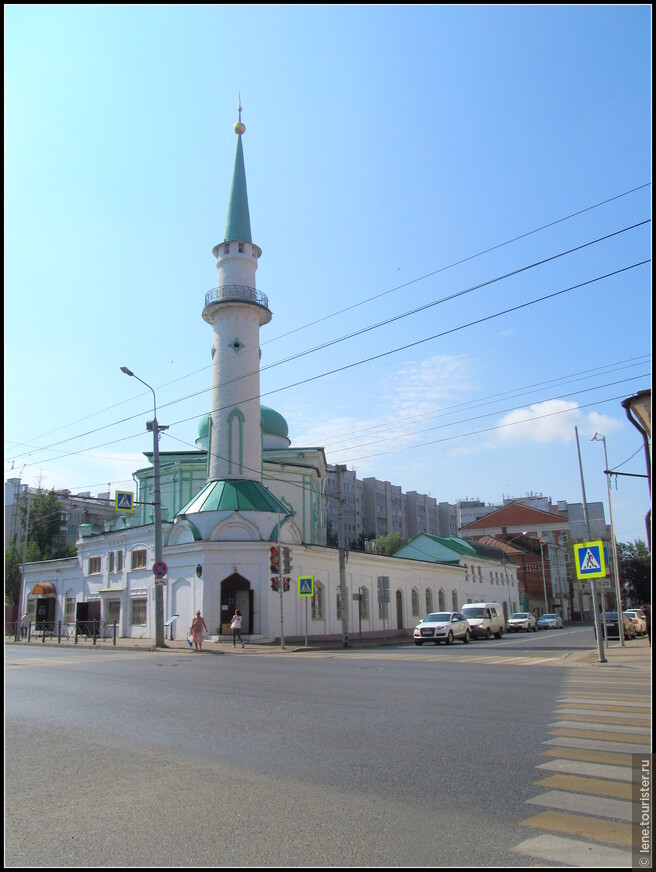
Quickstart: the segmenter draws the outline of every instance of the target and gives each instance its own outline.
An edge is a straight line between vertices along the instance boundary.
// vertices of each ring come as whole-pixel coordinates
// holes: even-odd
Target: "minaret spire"
[[[238,137],[238,141],[235,159],[231,189],[229,198],[228,211],[224,236],[224,241],[233,241],[252,242],[250,221],[242,140],[246,128],[241,119],[242,106],[239,98],[238,113],[240,118],[233,128]]]

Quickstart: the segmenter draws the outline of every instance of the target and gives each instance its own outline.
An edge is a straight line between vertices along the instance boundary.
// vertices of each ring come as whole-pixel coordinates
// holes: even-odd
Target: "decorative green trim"
[[[239,460],[237,472],[243,474],[243,434],[245,417],[241,411],[237,408],[233,408],[227,417],[228,431],[228,470],[231,475],[234,471],[232,467],[236,464],[233,458],[233,420],[236,418],[238,422],[238,450]]]
[[[229,345],[236,353],[240,351],[245,345],[239,338],[235,338]]]

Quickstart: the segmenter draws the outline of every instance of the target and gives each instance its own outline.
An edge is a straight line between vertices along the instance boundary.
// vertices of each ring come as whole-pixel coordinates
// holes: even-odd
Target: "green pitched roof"
[[[252,242],[247,192],[244,160],[241,136],[238,136],[238,140],[233,173],[224,238],[224,241],[241,241]]]
[[[261,482],[245,480],[214,480],[207,483],[201,491],[186,505],[179,511],[178,516],[211,511],[254,511],[272,513],[279,513],[286,516],[290,512],[266,488]]]

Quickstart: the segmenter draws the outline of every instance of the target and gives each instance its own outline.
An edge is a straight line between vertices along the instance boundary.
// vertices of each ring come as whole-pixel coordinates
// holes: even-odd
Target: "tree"
[[[642,539],[638,539],[633,542],[625,543],[617,543],[618,561],[618,571],[621,589],[626,595],[639,604],[646,603],[651,603],[651,556],[645,543]]]
[[[391,556],[399,550],[409,541],[405,539],[398,533],[391,533],[376,539],[376,549],[378,554],[387,556]]]
[[[5,603],[13,605],[18,604],[20,596],[22,555],[14,543],[10,543],[5,552]]]
[[[39,556],[35,559],[53,559],[62,548],[56,540],[60,537],[61,515],[64,507],[62,502],[54,492],[40,490],[29,496],[29,518],[28,543],[33,543],[38,547]],[[24,536],[27,517],[27,501],[20,504],[20,521]]]

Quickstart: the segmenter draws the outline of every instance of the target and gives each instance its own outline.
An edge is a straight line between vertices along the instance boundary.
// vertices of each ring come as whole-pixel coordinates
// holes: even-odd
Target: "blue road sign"
[[[298,596],[302,596],[309,597],[313,596],[314,576],[305,576],[303,577],[299,577],[298,582]]]
[[[115,491],[115,510],[130,513],[134,513],[134,493],[122,491]]]
[[[576,566],[576,574],[578,579],[587,579],[602,578],[606,576],[606,569],[604,556],[603,543],[600,541],[594,541],[574,545],[575,560]]]

